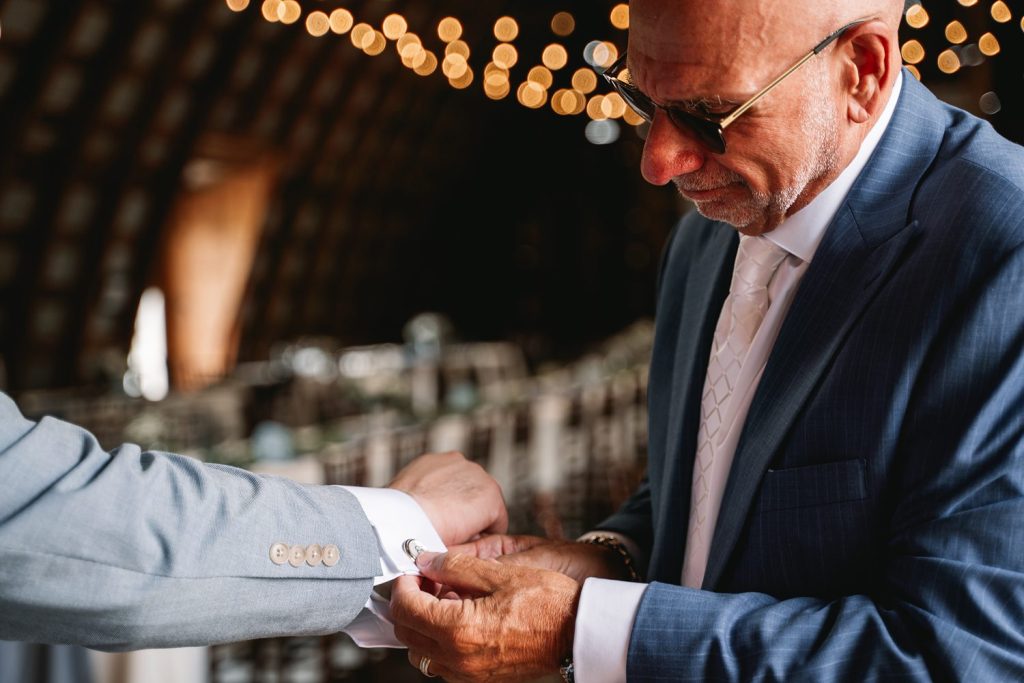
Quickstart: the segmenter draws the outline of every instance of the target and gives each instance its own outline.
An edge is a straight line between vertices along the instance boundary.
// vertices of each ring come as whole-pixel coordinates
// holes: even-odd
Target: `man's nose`
[[[644,147],[641,163],[641,171],[644,178],[653,185],[665,185],[675,177],[697,171],[704,165],[707,152],[693,134],[682,130],[670,121],[668,116],[664,111],[658,110],[652,123]]]

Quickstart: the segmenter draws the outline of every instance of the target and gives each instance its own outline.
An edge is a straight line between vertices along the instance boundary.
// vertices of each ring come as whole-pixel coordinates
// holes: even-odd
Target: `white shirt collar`
[[[811,261],[827,229],[879,142],[891,120],[902,88],[903,75],[901,71],[897,76],[890,98],[881,116],[863,141],[856,156],[838,177],[805,207],[787,218],[776,228],[763,236],[805,262]]]

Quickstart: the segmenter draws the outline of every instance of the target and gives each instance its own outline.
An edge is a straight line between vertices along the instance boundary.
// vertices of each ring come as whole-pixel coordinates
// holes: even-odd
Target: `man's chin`
[[[708,219],[727,223],[738,229],[747,228],[761,217],[758,213],[746,207],[739,207],[733,202],[713,200],[705,201],[691,201],[702,216]]]

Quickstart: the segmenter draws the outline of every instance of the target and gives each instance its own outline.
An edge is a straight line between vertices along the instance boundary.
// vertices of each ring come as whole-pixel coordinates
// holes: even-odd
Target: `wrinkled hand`
[[[388,486],[405,492],[412,496],[424,511],[446,545],[463,543],[482,533],[504,533],[508,526],[508,517],[500,486],[481,466],[467,460],[459,453],[452,452],[440,454],[429,454],[421,456],[402,469]]]
[[[459,599],[440,599],[420,588],[420,577],[404,576],[397,578],[392,590],[391,611],[397,638],[409,647],[409,662],[417,668],[423,656],[431,657],[430,672],[451,681],[499,681],[528,679],[556,673],[562,660],[571,653],[576,611],[581,587],[577,582],[560,573],[476,558],[469,555],[424,553],[416,560],[422,575],[437,584],[451,586],[462,596],[476,596]]]
[[[602,545],[548,539],[534,536],[489,535],[469,543],[448,548],[451,554],[468,555],[486,560],[496,559],[500,562],[555,571],[567,575],[582,584],[587,578],[594,577],[618,580],[630,580],[630,575],[619,554]]]

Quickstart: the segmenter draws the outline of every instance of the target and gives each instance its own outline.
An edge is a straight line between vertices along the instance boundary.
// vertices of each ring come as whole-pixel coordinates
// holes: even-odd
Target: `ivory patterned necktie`
[[[709,554],[711,540],[718,515],[718,505],[712,505],[711,488],[719,486],[718,499],[731,465],[717,451],[722,432],[732,426],[723,422],[723,415],[753,341],[769,307],[768,285],[787,252],[766,238],[741,235],[729,293],[725,301],[717,324],[702,397],[701,418],[693,477],[689,523],[683,570],[683,585],[698,588],[702,584]]]

